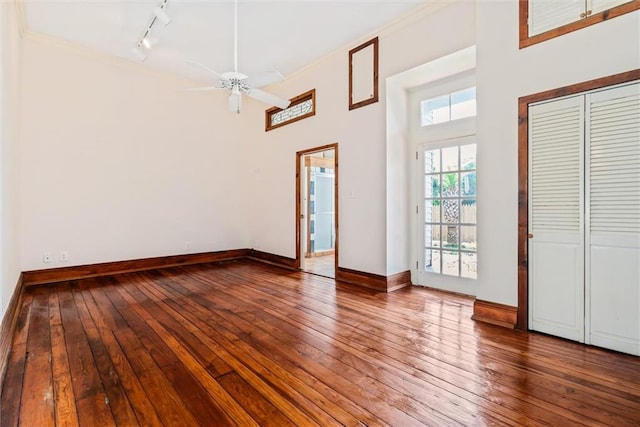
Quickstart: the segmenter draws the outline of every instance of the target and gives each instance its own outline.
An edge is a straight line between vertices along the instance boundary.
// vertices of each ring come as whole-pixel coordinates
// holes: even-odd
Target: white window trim
[[[429,126],[422,127],[420,120],[420,101],[426,99],[468,88],[476,85],[475,68],[422,86],[409,89],[407,94],[408,134],[411,144],[412,152],[417,154],[418,160],[412,154],[410,189],[412,206],[410,210],[414,216],[410,222],[412,269],[412,282],[418,284],[474,296],[476,296],[477,284],[483,272],[478,271],[478,279],[472,279],[425,272],[420,271],[424,262],[418,261],[424,257],[424,248],[420,248],[422,240],[420,236],[422,213],[415,214],[416,206],[420,206],[424,182],[423,168],[422,163],[424,149],[439,148],[454,145],[459,145],[461,140],[471,141],[475,140],[476,128],[476,117],[471,117]],[[478,256],[482,256],[480,242],[477,249]],[[477,228],[481,227],[481,218],[477,218]],[[429,283],[425,283],[424,278],[428,273]],[[477,154],[482,149],[477,144]],[[479,194],[475,197],[481,203]],[[417,261],[420,267],[415,267]]]
[[[417,188],[414,197],[416,204],[419,208],[414,222],[416,231],[413,242],[414,254],[417,264],[413,266],[415,272],[416,284],[469,295],[475,295],[478,279],[482,273],[478,271],[478,278],[475,279],[458,276],[451,276],[440,273],[429,272],[424,270],[424,249],[423,245],[424,233],[424,203],[423,199],[424,189],[424,172],[423,168],[424,160],[424,152],[427,150],[452,147],[477,143],[475,135],[466,135],[440,141],[426,142],[418,145],[418,155],[415,179],[417,183]],[[481,256],[479,248],[476,248],[476,253]],[[477,193],[475,199],[479,201],[479,196]],[[478,219],[475,227],[479,227]]]
[[[411,89],[408,94],[408,104],[407,109],[409,117],[408,125],[410,138],[414,141],[416,148],[418,144],[427,141],[437,141],[444,140],[459,136],[475,134],[476,122],[476,116],[469,117],[422,127],[421,122],[421,113],[420,102],[424,100],[433,98],[461,90],[467,89],[476,85],[475,70],[471,70],[422,86]]]

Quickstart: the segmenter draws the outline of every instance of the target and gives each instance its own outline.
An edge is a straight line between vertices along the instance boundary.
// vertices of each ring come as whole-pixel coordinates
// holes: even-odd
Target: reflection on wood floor
[[[335,278],[335,257],[333,253],[329,255],[314,257],[305,258],[303,271],[310,273],[319,275],[331,278]]]
[[[515,331],[470,320],[474,299],[411,286],[388,294],[363,289],[325,278],[248,261],[195,265],[88,279],[26,289],[0,399],[0,426],[26,426],[280,426],[608,426],[640,426],[640,359],[535,333]]]

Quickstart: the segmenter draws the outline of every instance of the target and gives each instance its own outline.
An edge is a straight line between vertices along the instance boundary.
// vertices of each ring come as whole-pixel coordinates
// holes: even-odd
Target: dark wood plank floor
[[[189,425],[356,426],[545,425],[558,426],[583,425],[640,426],[640,359],[537,334],[512,331],[471,321],[472,300],[415,287],[384,295],[345,285],[336,286],[334,280],[246,261],[194,266],[72,282],[30,289],[24,300],[2,393],[0,424],[4,427],[19,425],[30,426]]]

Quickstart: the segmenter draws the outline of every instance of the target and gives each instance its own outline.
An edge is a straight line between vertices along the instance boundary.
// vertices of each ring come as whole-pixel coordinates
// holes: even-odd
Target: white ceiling
[[[239,70],[249,76],[276,69],[286,76],[330,53],[374,32],[395,19],[425,5],[428,0],[373,1],[351,0],[346,1],[300,0],[277,1],[271,0],[239,0],[238,10],[239,56]],[[136,60],[133,50],[151,21],[153,8],[161,4],[161,0],[23,0],[26,30],[62,39],[119,57]],[[166,11],[173,21],[166,27],[159,22],[154,23],[151,40],[155,42],[144,64],[149,66],[205,82],[212,82],[212,77],[200,68],[186,62],[190,60],[200,62],[220,73],[233,70],[233,2],[229,0],[168,0]]]

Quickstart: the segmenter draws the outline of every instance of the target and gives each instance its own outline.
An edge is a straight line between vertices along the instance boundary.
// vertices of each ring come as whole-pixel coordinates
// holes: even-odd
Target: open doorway
[[[296,160],[296,211],[297,225],[296,230],[297,254],[296,259],[298,268],[306,272],[334,278],[338,257],[338,147],[336,143],[298,152]]]

